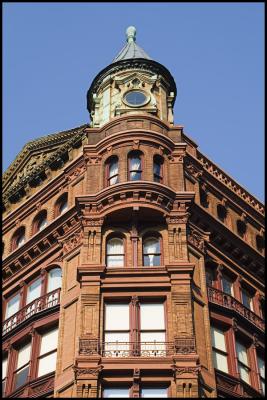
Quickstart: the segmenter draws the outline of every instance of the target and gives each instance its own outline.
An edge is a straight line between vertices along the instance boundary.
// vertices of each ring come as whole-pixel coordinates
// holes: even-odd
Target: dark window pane
[[[223,292],[228,293],[226,294],[232,295],[232,293],[231,289],[232,285],[231,282],[224,278],[222,280],[223,288]]]
[[[136,171],[130,173],[130,180],[134,181],[139,180],[141,180],[141,172],[134,172]]]
[[[160,263],[160,256],[158,255],[144,255],[144,266],[158,266],[162,265]]]
[[[127,94],[126,93],[125,99],[129,104],[134,105],[139,105],[143,104],[146,100],[146,95],[145,97],[144,93],[137,91],[133,91]]]
[[[16,373],[15,378],[15,389],[16,389],[26,383],[29,370],[29,366],[26,366],[18,372]]]

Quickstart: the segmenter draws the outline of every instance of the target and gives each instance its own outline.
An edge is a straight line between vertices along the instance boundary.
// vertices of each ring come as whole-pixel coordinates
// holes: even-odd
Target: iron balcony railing
[[[82,355],[87,355],[98,354],[104,357],[163,357],[172,356],[176,354],[187,354],[196,352],[195,338],[183,338],[181,339],[177,339],[173,342],[159,342],[155,341],[147,342],[101,342],[95,339],[80,339],[79,344],[79,353]]]
[[[208,286],[208,296],[209,302],[225,307],[236,312],[247,320],[253,324],[262,331],[266,330],[265,329],[265,324],[263,319],[262,319],[230,295],[223,292],[215,288]]]
[[[57,306],[60,302],[60,287],[34,300],[21,309],[19,311],[3,322],[2,331],[2,335],[4,335],[11,331],[15,328],[20,324],[32,316],[40,312],[53,307]]]

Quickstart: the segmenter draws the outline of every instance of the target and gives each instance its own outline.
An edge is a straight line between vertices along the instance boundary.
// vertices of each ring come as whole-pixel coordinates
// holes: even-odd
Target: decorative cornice
[[[69,131],[56,134],[55,143],[49,136],[39,139],[31,145],[26,145],[24,150],[19,154],[15,160],[3,175],[3,179],[4,187],[12,177],[12,176],[26,158],[35,148],[39,150],[43,147],[56,144],[61,146],[52,153],[49,157],[45,158],[37,165],[22,176],[18,182],[8,187],[6,191],[3,195],[3,199],[4,203],[14,196],[22,197],[26,194],[25,189],[27,185],[34,181],[39,181],[40,174],[42,176],[42,180],[46,179],[50,168],[53,168],[53,164],[60,159],[63,163],[64,162],[62,158],[71,148],[76,147],[78,142],[81,143],[82,136],[85,136],[84,130],[88,125],[83,126]]]

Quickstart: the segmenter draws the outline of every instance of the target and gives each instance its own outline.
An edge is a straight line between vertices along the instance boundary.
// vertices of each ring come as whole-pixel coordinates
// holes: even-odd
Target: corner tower
[[[161,64],[151,59],[136,43],[136,31],[135,27],[129,26],[126,31],[127,43],[118,54],[110,65],[105,68],[96,76],[89,89],[87,95],[87,107],[90,114],[92,127],[100,127],[117,117],[127,114],[147,115],[152,114],[167,123],[173,124],[173,108],[176,95],[176,86],[173,78],[169,71]]]
[[[176,92],[174,80],[166,68],[153,60],[136,44],[134,27],[127,30],[127,43],[112,63],[97,75],[88,92],[88,108],[93,123],[37,139],[27,144],[4,174],[3,263],[3,396],[13,398],[33,397],[82,398],[133,397],[137,398],[264,397],[264,206],[198,150],[198,146],[184,134],[182,126],[173,124],[173,108]]]

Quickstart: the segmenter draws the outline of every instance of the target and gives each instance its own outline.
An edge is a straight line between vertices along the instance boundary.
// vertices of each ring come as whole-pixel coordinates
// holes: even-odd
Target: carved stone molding
[[[82,242],[83,238],[83,232],[81,231],[74,233],[66,239],[63,243],[63,248],[64,252],[68,252],[79,246]]]
[[[198,376],[199,372],[200,372],[201,368],[200,366],[190,367],[179,367],[175,365],[172,368],[175,375],[191,374],[195,376]]]
[[[75,375],[76,380],[77,378],[78,377],[84,375],[92,375],[96,377],[98,377],[99,373],[102,371],[103,367],[104,366],[100,365],[99,366],[92,368],[80,368],[76,366],[73,366],[74,373]]]
[[[189,233],[187,237],[188,238],[188,242],[194,246],[195,247],[202,252],[205,250],[205,245],[204,238],[195,230],[191,228]]]
[[[92,218],[88,219],[83,219],[82,221],[82,225],[85,226],[93,227],[94,226],[102,226],[104,222],[104,218]]]
[[[166,218],[166,221],[168,225],[175,224],[186,224],[188,222],[189,214],[187,213],[183,215],[171,216]]]
[[[75,179],[79,176],[83,174],[86,170],[86,169],[85,165],[82,165],[78,167],[66,177],[69,182],[73,181]]]
[[[198,168],[191,162],[187,160],[185,164],[185,170],[191,175],[195,178],[197,179],[201,176],[203,175],[203,170],[201,170]]]

